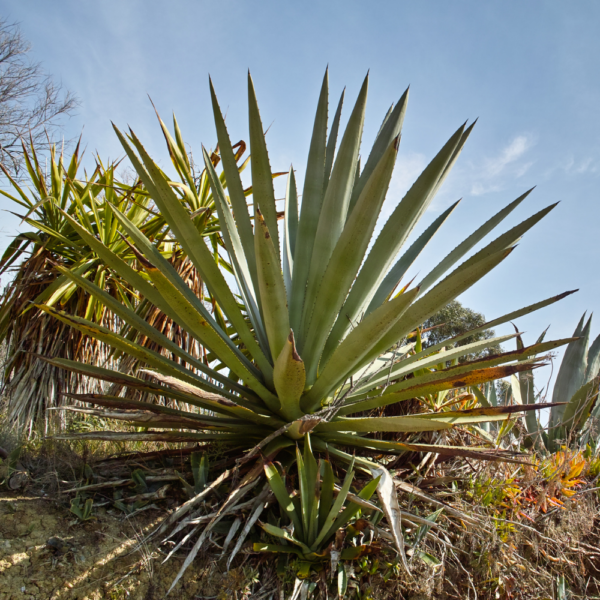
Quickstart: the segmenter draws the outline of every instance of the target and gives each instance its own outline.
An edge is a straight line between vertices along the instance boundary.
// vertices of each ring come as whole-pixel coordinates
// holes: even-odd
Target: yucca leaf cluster
[[[99,156],[93,157],[91,174],[84,170],[84,153],[80,140],[69,159],[52,145],[46,158],[39,155],[33,144],[23,144],[22,152],[29,179],[27,183],[16,181],[2,165],[8,184],[0,193],[12,203],[22,221],[33,229],[16,235],[0,260],[0,274],[13,273],[13,279],[5,289],[0,306],[0,341],[6,344],[7,352],[3,382],[8,400],[8,416],[11,423],[33,430],[36,424],[59,429],[66,424],[48,409],[64,404],[64,393],[102,391],[97,381],[77,375],[71,376],[37,359],[35,353],[50,358],[64,358],[97,364],[117,365],[126,372],[137,365],[129,356],[123,359],[109,347],[38,311],[34,306],[59,307],[65,312],[101,325],[148,346],[148,340],[126,324],[100,300],[59,270],[70,271],[123,304],[197,357],[204,351],[201,345],[140,296],[130,283],[97,255],[89,240],[99,242],[123,263],[130,265],[137,261],[110,206],[127,217],[171,264],[196,294],[212,300],[187,257],[170,234],[168,225],[140,180],[119,167],[119,161],[105,164]],[[210,243],[214,254],[219,250],[218,221],[206,170],[197,168],[187,150],[177,120],[173,118],[174,138],[159,118],[177,177],[167,179],[197,229]],[[247,145],[242,141],[234,145],[234,161],[240,172],[249,164],[241,159]],[[211,153],[211,161],[216,165],[220,159],[219,154]],[[164,349],[150,341],[149,346],[159,351]]]

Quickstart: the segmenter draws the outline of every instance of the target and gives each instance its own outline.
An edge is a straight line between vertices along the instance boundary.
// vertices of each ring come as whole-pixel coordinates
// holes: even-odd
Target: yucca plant
[[[8,356],[4,374],[10,421],[31,429],[37,418],[43,421],[48,430],[49,408],[63,404],[63,393],[100,391],[96,381],[74,374],[65,378],[63,372],[37,359],[32,352],[48,357],[67,358],[100,364],[118,364],[124,372],[135,366],[135,361],[125,356],[125,362],[114,362],[120,356],[98,340],[86,338],[68,326],[60,325],[35,309],[34,304],[44,303],[49,306],[59,306],[67,313],[82,316],[154,349],[164,351],[130,328],[85,290],[57,271],[55,264],[93,282],[101,289],[136,311],[138,315],[197,357],[203,356],[204,348],[155,307],[144,301],[121,276],[104,263],[65,216],[69,216],[88,234],[99,240],[116,255],[128,264],[135,263],[136,258],[123,238],[123,231],[108,206],[115,206],[149,238],[196,294],[202,297],[206,290],[194,267],[170,234],[168,225],[140,180],[126,182],[116,175],[117,164],[104,165],[98,157],[92,175],[81,174],[83,157],[78,144],[68,164],[55,148],[50,148],[46,173],[43,169],[34,147],[23,144],[23,155],[30,179],[27,187],[13,179],[8,171],[3,169],[11,188],[0,192],[25,212],[20,217],[34,229],[16,236],[0,260],[0,275],[15,270],[14,278],[5,291],[0,308],[0,341],[8,345]],[[173,165],[181,181],[168,180],[200,234],[209,237],[216,258],[221,244],[217,221],[206,169],[197,169],[185,146],[177,121],[173,119],[175,138],[159,118]],[[241,172],[248,165],[248,159],[241,160],[247,146],[243,141],[236,143],[234,160]],[[210,293],[206,293],[218,318],[219,310]],[[216,166],[221,158],[214,152],[210,159]]]
[[[189,411],[127,400],[111,394],[79,396],[79,400],[100,406],[98,414],[153,430],[130,432],[101,431],[61,436],[72,438],[207,442],[229,444],[248,451],[242,463],[261,453],[270,460],[279,452],[289,453],[309,431],[315,452],[328,451],[333,460],[353,462],[349,450],[358,453],[355,464],[368,472],[379,467],[359,454],[371,450],[391,454],[414,450],[512,461],[511,452],[376,440],[369,433],[444,431],[453,427],[506,419],[509,415],[550,405],[503,406],[385,417],[385,407],[409,399],[450,389],[470,387],[545,364],[543,354],[570,340],[551,341],[429,372],[428,368],[503,342],[511,335],[442,350],[444,342],[414,353],[414,343],[404,340],[428,318],[502,262],[513,250],[520,237],[552,209],[551,205],[498,237],[446,275],[479,242],[525,199],[527,191],[471,234],[413,288],[406,285],[395,291],[414,259],[456,206],[452,206],[394,261],[455,162],[474,125],[459,127],[407,192],[367,252],[387,192],[396,159],[408,96],[406,91],[385,118],[363,169],[359,169],[359,150],[365,115],[368,79],[364,81],[337,151],[336,147],[342,104],[340,100],[328,136],[328,77],[326,73],[320,93],[300,208],[294,170],[289,169],[283,227],[279,229],[270,162],[252,80],[248,82],[253,212],[250,216],[231,143],[211,82],[211,94],[224,176],[228,185],[228,197],[207,151],[203,155],[224,242],[237,286],[232,288],[164,173],[157,166],[133,131],[116,133],[140,179],[177,240],[223,312],[222,323],[211,313],[202,298],[193,293],[152,240],[115,205],[109,206],[137,259],[137,271],[67,214],[63,216],[110,269],[209,350],[208,361],[200,361],[138,316],[130,307],[78,273],[61,268],[61,272],[125,322],[171,355],[149,349],[92,321],[46,306],[39,307],[60,320],[148,366],[136,376],[70,360],[46,359],[55,366],[197,407]],[[243,495],[262,472],[261,460],[244,477],[197,540],[183,568],[187,566],[224,512]],[[562,299],[563,294],[513,312],[480,327],[483,331]],[[168,525],[193,507],[194,501],[168,519]]]
[[[35,302],[58,304],[65,310],[107,324],[112,317],[106,310],[66,278],[59,276],[54,267],[56,262],[96,281],[101,286],[131,303],[132,295],[127,285],[120,285],[85,247],[64,218],[61,209],[69,212],[109,243],[104,225],[111,229],[111,223],[104,220],[104,201],[99,196],[115,197],[112,187],[114,176],[114,164],[105,168],[100,164],[91,176],[79,182],[76,178],[81,168],[81,157],[78,144],[68,165],[51,147],[49,158],[49,173],[43,172],[34,148],[22,148],[30,179],[30,185],[26,187],[11,179],[6,170],[14,195],[5,190],[0,192],[25,212],[19,217],[34,227],[33,231],[17,235],[7,249],[1,261],[1,273],[7,273],[16,262],[14,278],[5,291],[0,309],[0,338],[8,347],[4,376],[10,420],[31,428],[38,417],[47,425],[49,414],[43,409],[61,403],[61,393],[70,389],[94,391],[98,389],[96,383],[77,376],[70,378],[32,356],[32,352],[75,359],[105,361],[108,357],[107,348],[93,340],[84,338],[70,328],[58,325],[33,307]],[[148,214],[143,207],[132,206],[127,198],[120,203],[124,210],[127,204],[143,216],[136,219],[141,226]],[[122,240],[118,240],[122,247],[127,248]]]
[[[597,401],[600,378],[600,335],[590,344],[591,315],[586,322],[584,313],[574,332],[572,341],[566,347],[552,392],[552,400],[556,405],[551,408],[547,432],[534,413],[527,413],[525,420],[529,440],[540,452],[557,451],[564,445],[576,446],[582,442],[581,434],[585,432],[585,442],[598,434],[591,430],[598,426],[595,422],[600,416],[600,406]],[[544,395],[543,390],[536,390],[532,372],[522,371],[516,376],[511,376],[511,386],[512,394],[518,404],[533,404],[540,401]],[[516,338],[518,349],[524,346],[521,335]],[[542,342],[545,336],[545,332],[538,338],[538,343]]]

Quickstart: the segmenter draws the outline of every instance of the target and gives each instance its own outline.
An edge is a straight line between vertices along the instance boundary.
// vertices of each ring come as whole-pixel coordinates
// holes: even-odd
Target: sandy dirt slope
[[[161,566],[163,557],[138,543],[143,534],[151,531],[161,515],[155,511],[124,521],[117,515],[104,514],[97,520],[79,524],[70,512],[52,501],[33,496],[12,494],[1,492],[0,497],[0,600],[116,599],[151,600],[164,598],[169,587],[181,565],[181,560],[173,559]],[[215,563],[205,564],[199,559],[190,567],[169,598],[180,599],[209,597],[216,598],[227,597],[227,582]]]

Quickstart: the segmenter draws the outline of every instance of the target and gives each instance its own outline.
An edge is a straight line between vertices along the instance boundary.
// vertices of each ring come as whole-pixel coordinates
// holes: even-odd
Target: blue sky
[[[384,113],[410,83],[411,89],[400,154],[387,204],[395,205],[423,167],[464,120],[480,118],[460,160],[424,219],[423,226],[461,196],[464,200],[422,258],[418,271],[422,274],[481,223],[533,185],[538,188],[503,224],[501,232],[552,202],[562,203],[524,238],[517,250],[498,268],[463,296],[464,303],[491,318],[565,290],[580,288],[579,293],[520,322],[530,341],[550,323],[553,337],[570,335],[583,311],[596,309],[600,296],[597,255],[600,202],[600,35],[600,2],[589,0],[567,3],[558,0],[485,2],[470,0],[273,2],[180,0],[22,1],[0,0],[0,12],[9,19],[20,21],[24,35],[33,43],[33,55],[82,100],[81,109],[67,124],[68,137],[82,133],[89,152],[98,151],[103,158],[122,156],[109,122],[132,126],[154,156],[166,165],[167,159],[148,93],[165,120],[175,111],[186,140],[198,154],[201,142],[210,147],[215,141],[207,79],[211,73],[233,140],[247,139],[246,71],[252,72],[265,127],[271,125],[267,138],[273,170],[286,170],[292,162],[302,180],[318,92],[326,65],[330,68],[331,103],[335,104],[343,87],[347,85],[345,111],[347,118],[365,73],[370,69],[369,101],[362,153],[367,153]],[[4,247],[18,225],[3,216],[0,245]]]

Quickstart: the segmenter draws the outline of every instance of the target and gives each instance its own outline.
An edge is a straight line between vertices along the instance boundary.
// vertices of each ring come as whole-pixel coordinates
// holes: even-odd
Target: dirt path
[[[79,524],[70,512],[53,501],[33,496],[0,493],[0,600],[110,599],[155,600],[165,598],[167,590],[181,565],[181,560],[172,559],[164,565],[160,564],[163,557],[146,547],[140,547],[138,540],[151,530],[161,515],[155,511],[132,519],[123,520],[117,515],[105,513],[99,519]],[[205,564],[197,560],[171,594],[169,598],[182,599],[201,597],[223,598],[232,597],[226,590],[227,582],[215,564]]]

